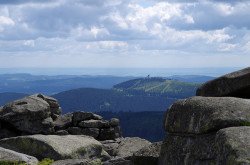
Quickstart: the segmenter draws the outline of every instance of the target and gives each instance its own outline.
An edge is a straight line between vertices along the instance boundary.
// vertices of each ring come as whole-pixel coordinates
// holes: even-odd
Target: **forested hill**
[[[162,96],[174,98],[183,98],[194,95],[196,90],[199,85],[200,84],[195,83],[191,83],[183,82],[176,80],[167,79],[154,77],[152,78],[146,77],[148,78],[143,78],[130,80],[116,85],[114,87],[115,90],[126,92],[130,94],[138,95],[140,94],[145,95],[158,96]]]
[[[76,89],[59,93],[52,96],[58,99],[61,105],[65,112],[80,110],[91,111],[95,112],[100,111],[111,111],[115,112],[124,111],[130,111],[134,112],[143,111],[165,111],[172,103],[178,99],[193,96],[199,84],[180,82],[181,81],[159,78],[141,78],[127,81],[116,85],[111,89],[106,89],[84,88]]]

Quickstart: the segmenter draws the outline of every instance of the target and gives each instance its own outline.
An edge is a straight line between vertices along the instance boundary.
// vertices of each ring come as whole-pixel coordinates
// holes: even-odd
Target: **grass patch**
[[[47,158],[46,158],[42,160],[37,164],[40,165],[51,165],[54,161],[54,160]]]

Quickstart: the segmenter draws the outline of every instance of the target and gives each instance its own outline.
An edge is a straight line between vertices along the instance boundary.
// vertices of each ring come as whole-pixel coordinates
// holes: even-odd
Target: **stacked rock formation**
[[[75,112],[67,114],[58,117],[56,121],[54,123],[56,132],[54,133],[61,135],[71,134],[74,135],[86,135],[91,136],[99,140],[113,140],[117,138],[121,137],[121,132],[119,124],[119,119],[113,118],[109,121],[105,120],[103,120],[101,116],[94,114],[90,112]]]
[[[121,137],[121,132],[118,119],[114,118],[109,121],[103,120],[101,116],[95,114],[90,112],[75,112],[63,115],[61,115],[61,109],[59,104],[56,99],[40,94],[36,94],[24,98],[19,100],[14,101],[0,108],[0,139],[2,138],[18,136],[25,135],[42,134],[49,135],[47,134],[68,135],[68,134],[75,135],[86,135],[91,136],[99,140],[112,140]]]
[[[206,83],[197,90],[197,96],[190,98],[177,101],[167,111],[164,124],[168,135],[161,147],[161,152],[159,160],[159,165],[177,165],[181,164],[186,165],[194,165],[192,164],[206,165],[215,164],[222,165],[226,164],[231,165],[241,164],[250,165],[250,99],[245,99],[250,97],[250,68],[245,69],[231,73]]]
[[[152,145],[149,141],[135,137],[126,138],[122,138],[118,119],[114,118],[110,120],[105,120],[99,115],[89,112],[79,111],[61,115],[61,109],[59,104],[56,99],[40,94],[36,94],[11,102],[0,108],[0,164],[20,164],[25,163],[29,165],[34,165],[38,164],[38,160],[49,158],[55,160],[54,164],[66,165],[67,164],[75,165],[82,164],[100,164],[113,165],[117,164],[122,165],[128,165],[133,164],[132,158],[134,153],[145,147]]]

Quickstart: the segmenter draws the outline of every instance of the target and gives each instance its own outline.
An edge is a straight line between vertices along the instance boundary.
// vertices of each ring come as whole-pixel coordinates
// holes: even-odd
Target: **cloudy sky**
[[[97,67],[125,68],[130,67],[137,68],[146,67],[150,68],[187,67],[242,67],[250,65],[250,1],[246,0],[201,0],[199,1],[191,0],[91,0],[0,0],[0,67]]]

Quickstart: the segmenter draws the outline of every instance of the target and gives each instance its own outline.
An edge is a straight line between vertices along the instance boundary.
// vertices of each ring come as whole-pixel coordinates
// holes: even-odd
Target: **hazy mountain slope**
[[[61,105],[65,113],[71,111],[82,110],[95,112],[98,111],[112,111],[116,112],[121,111],[162,111],[176,100],[171,98],[157,96],[137,95],[130,95],[125,92],[116,91],[116,90],[86,88],[77,89],[63,92],[51,96],[57,98]]]
[[[211,80],[217,78],[215,77],[208,76],[198,75],[176,75],[168,77],[168,78],[175,80],[181,81],[183,82],[198,83],[204,83]]]
[[[0,106],[5,105],[7,103],[17,99],[23,98],[23,97],[27,96],[27,94],[19,93],[11,93],[5,92],[7,93],[0,93]]]
[[[53,97],[57,98],[65,112],[78,110],[95,111],[112,111],[116,112],[121,111],[131,111],[135,112],[142,111],[165,111],[167,107],[171,105],[175,101],[180,98],[189,97],[194,95],[198,84],[186,83],[181,82],[174,80],[168,80],[160,78],[143,78],[131,80],[115,85],[113,89],[104,89],[82,88],[63,92],[53,95]]]
[[[112,88],[112,86],[118,83],[132,79],[131,77],[126,77],[104,76],[69,76],[65,75],[53,76],[37,76],[26,74],[7,74],[3,75],[0,75],[0,92],[6,92],[27,93],[31,94],[36,93],[43,93],[49,95],[50,95],[64,91],[73,89],[86,87],[97,88],[102,88],[107,89]]]
[[[150,95],[163,96],[177,98],[181,98],[190,96],[195,94],[196,89],[198,88],[199,84],[182,82],[180,81],[167,79],[159,78],[142,78],[138,79],[135,79],[131,80],[115,85],[114,88],[120,91],[125,91],[131,94],[141,94],[145,95],[146,94]]]

